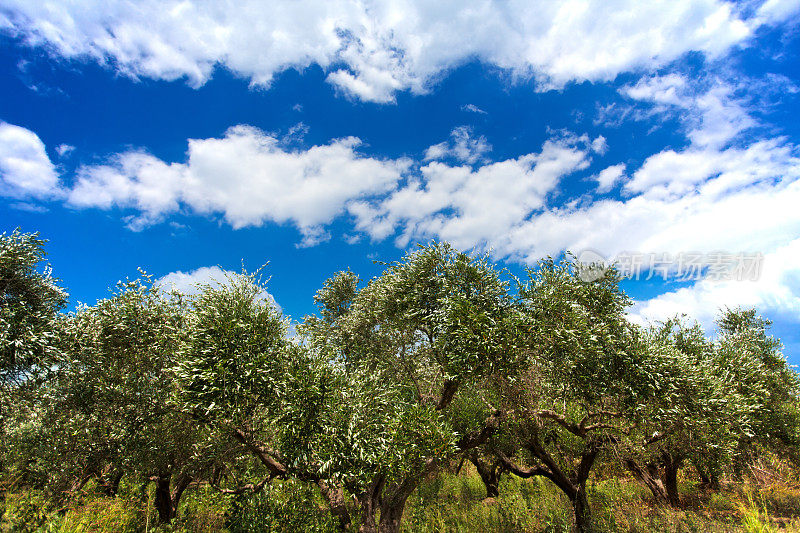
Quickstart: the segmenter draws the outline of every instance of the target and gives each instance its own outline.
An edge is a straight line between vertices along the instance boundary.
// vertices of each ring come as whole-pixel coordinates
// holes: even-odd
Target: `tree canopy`
[[[567,496],[578,531],[594,530],[586,485],[599,467],[635,477],[663,504],[681,505],[676,481],[679,470],[692,468],[712,490],[722,475],[739,476],[746,463],[768,452],[796,462],[800,441],[800,386],[766,320],[754,310],[723,310],[715,338],[684,316],[641,328],[629,319],[630,300],[621,287],[619,273],[610,267],[588,282],[575,258],[545,259],[527,270],[527,279],[520,282],[482,256],[463,254],[444,242],[420,247],[366,282],[349,270],[332,275],[313,297],[319,312],[303,319],[294,332],[268,294],[260,272],[231,274],[224,282],[199,286],[196,296],[166,291],[145,274],[120,284],[107,298],[65,314],[66,295],[43,263],[45,242],[34,234],[0,235],[4,417],[1,474],[18,486],[37,487],[56,500],[68,498],[90,480],[112,497],[123,480],[155,488],[154,504],[163,523],[175,518],[184,492],[200,485],[237,497],[262,491],[277,479],[304,485],[324,500],[332,519],[343,530],[397,532],[409,497],[428,476],[472,462],[491,496],[498,495],[500,475],[545,478]]]

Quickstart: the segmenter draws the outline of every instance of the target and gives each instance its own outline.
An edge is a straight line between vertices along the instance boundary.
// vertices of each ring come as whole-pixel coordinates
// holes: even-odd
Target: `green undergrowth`
[[[6,493],[1,502],[0,532],[47,532],[70,533],[106,532],[125,533],[184,533],[217,532],[244,533],[270,531],[293,533],[325,533],[337,531],[335,525],[315,488],[294,481],[277,482],[256,495],[225,496],[204,486],[186,492],[176,519],[169,525],[160,525],[152,504],[153,486],[122,485],[119,496],[112,498],[101,496],[91,485],[72,500],[57,507],[42,492]],[[764,533],[800,531],[800,488],[795,484],[785,482],[755,483],[727,483],[718,491],[705,490],[696,483],[683,479],[680,485],[683,506],[679,510],[654,504],[649,492],[631,479],[614,477],[591,481],[587,487],[596,529],[601,532],[725,533],[730,532]],[[484,485],[474,472],[466,470],[459,475],[444,473],[426,480],[410,498],[406,507],[402,529],[404,533],[475,532],[522,533],[571,532],[573,522],[569,500],[548,481],[540,478],[524,480],[511,476],[503,476],[498,497],[486,498]]]

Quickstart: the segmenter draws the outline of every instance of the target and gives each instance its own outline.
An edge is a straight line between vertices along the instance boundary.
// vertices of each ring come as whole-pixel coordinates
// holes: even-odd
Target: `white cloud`
[[[76,147],[68,144],[59,144],[55,149],[60,157],[65,157],[72,153]]]
[[[760,313],[771,314],[776,313],[788,318],[794,322],[800,321],[800,239],[796,239],[768,254],[763,257],[760,276],[755,280],[702,280],[691,286],[667,292],[656,297],[639,303],[631,310],[632,318],[641,323],[663,320],[672,316],[685,313],[695,319],[709,331],[713,331],[715,319],[719,316],[720,309],[741,307],[758,309]]]
[[[800,10],[800,0],[767,0],[758,9],[758,16],[766,22],[770,22],[781,21],[797,14]]]
[[[761,251],[766,253],[791,240],[800,233],[800,212],[792,206],[800,202],[800,180],[794,177],[775,184],[769,180],[733,190],[721,195],[709,191],[716,183],[713,179],[708,182],[707,188],[672,197],[658,197],[642,194],[626,200],[600,200],[581,207],[569,206],[552,208],[509,230],[495,246],[496,253],[530,262],[547,255],[556,255],[563,250],[578,252],[587,249],[596,250],[605,257],[612,257],[624,251],[648,253],[710,252],[718,249],[730,251]],[[800,174],[800,166],[790,169],[795,176]],[[773,174],[774,179],[780,179],[780,174]],[[758,172],[770,173],[767,168]]]
[[[625,164],[618,164],[606,168],[599,173],[595,178],[598,183],[597,191],[600,193],[604,193],[608,192],[623,178],[625,170]]]
[[[442,159],[447,157],[451,157],[462,162],[473,164],[483,159],[484,155],[492,149],[492,148],[484,136],[474,137],[471,127],[466,126],[461,126],[453,129],[450,136],[450,140],[431,146],[426,149],[424,158],[426,161]]]
[[[683,106],[685,101],[685,97],[684,93],[687,86],[687,82],[681,75],[674,73],[662,76],[646,77],[640,79],[635,85],[623,87],[620,92],[636,100],[642,100],[651,101],[658,104],[666,104],[679,106]]]
[[[201,267],[187,272],[179,271],[172,272],[156,280],[156,284],[166,290],[176,291],[189,296],[194,296],[200,293],[202,286],[209,285],[213,287],[217,287],[226,283],[230,277],[236,274],[235,272],[223,269],[218,266],[212,266],[208,267]],[[257,299],[265,301],[279,312],[283,311],[272,295],[268,291],[263,291],[258,295]]]
[[[187,169],[185,165],[176,163],[168,164],[149,154],[142,152],[127,152],[112,157],[108,164],[99,166],[84,166],[77,171],[77,179],[68,196],[68,203],[74,207],[95,207],[106,209],[114,207],[133,208],[140,212],[140,216],[131,219],[130,226],[134,229],[141,229],[147,225],[162,220],[163,216],[178,210],[181,193],[187,181]]]
[[[252,127],[238,126],[228,130],[223,138],[190,139],[187,163],[166,163],[151,155],[140,152],[128,152],[112,157],[108,164],[80,168],[76,183],[69,196],[69,203],[74,206],[108,208],[114,206],[137,209],[141,214],[131,222],[135,229],[159,220],[185,206],[197,213],[211,215],[219,213],[235,228],[260,225],[267,221],[294,224],[304,235],[306,245],[326,239],[326,234],[322,228],[343,210],[346,202],[391,190],[409,165],[404,159],[385,161],[357,154],[358,139],[346,138],[304,150],[290,150],[283,147],[278,139]]]
[[[755,122],[749,115],[744,103],[733,97],[733,89],[719,81],[702,82],[706,91],[699,90],[679,76],[668,75],[645,79],[623,90],[627,95],[662,106],[657,112],[669,113],[674,108],[680,109],[689,145],[681,150],[667,149],[652,155],[625,182],[620,165],[611,166],[597,175],[599,194],[605,191],[604,185],[623,179],[623,191],[628,198],[592,201],[549,208],[507,231],[504,239],[495,245],[496,255],[530,261],[568,249],[576,253],[590,248],[609,258],[625,250],[647,253],[709,252],[714,250],[771,252],[795,238],[800,232],[800,211],[791,207],[800,201],[800,148],[780,137],[756,140],[742,138]]]
[[[447,1],[433,3],[416,0],[350,0],[261,2],[250,0],[234,4],[204,0],[88,0],[81,2],[6,0],[0,21],[0,27],[61,57],[91,59],[129,76],[171,80],[185,78],[193,87],[205,83],[219,64],[259,86],[269,86],[275,75],[288,68],[303,69],[315,63],[328,72],[328,81],[348,94],[367,101],[392,102],[399,89],[422,93],[453,68],[473,58],[525,78],[535,76],[541,88],[556,88],[570,82],[612,80],[622,72],[665,65],[693,50],[715,58],[750,37],[760,24],[778,22],[794,13],[794,4],[785,0],[768,0],[753,19],[743,21],[733,5],[720,0],[624,0],[611,7],[603,0],[552,2],[548,0],[468,3]]]
[[[648,157],[623,186],[628,198],[603,200],[548,209],[509,231],[505,242],[495,247],[495,254],[532,262],[544,255],[554,255],[567,248],[577,253],[591,249],[610,259],[623,251],[674,256],[682,252],[756,252],[764,254],[762,277],[756,281],[723,281],[703,280],[640,303],[633,309],[633,317],[639,321],[660,320],[677,313],[689,313],[710,330],[721,307],[746,306],[781,315],[795,322],[800,318],[800,238],[800,212],[796,208],[800,199],[800,148],[781,137],[760,139],[744,134],[759,125],[750,115],[745,101],[735,98],[733,88],[717,80],[703,80],[705,90],[699,90],[677,75],[648,78],[622,90],[628,96],[654,104],[650,114],[679,112],[690,145],[680,150],[667,149]],[[616,171],[608,170],[608,182],[617,182]],[[598,192],[603,192],[601,176]]]
[[[480,114],[488,114],[486,111],[480,108],[473,104],[465,104],[460,108],[464,111]]]
[[[43,199],[60,196],[59,179],[55,167],[47,155],[44,144],[35,133],[25,128],[0,121],[0,195],[17,199],[34,198]]]
[[[607,140],[604,136],[600,135],[592,141],[591,146],[592,151],[601,155],[605,154],[608,149],[608,145]]]
[[[532,153],[513,159],[482,165],[475,169],[468,166],[452,166],[439,162],[432,162],[420,168],[420,174],[380,203],[372,205],[362,202],[353,202],[348,209],[356,218],[357,228],[378,239],[390,236],[398,225],[402,229],[397,243],[403,247],[412,239],[436,237],[450,241],[457,247],[468,248],[497,243],[510,228],[525,221],[530,213],[543,207],[548,194],[554,190],[562,177],[587,167],[590,141],[587,137],[568,137],[546,141],[540,153]]]
[[[723,150],[692,147],[679,152],[666,150],[650,156],[625,185],[625,191],[645,194],[651,197],[663,197],[686,194],[700,188],[707,194],[709,200],[730,190],[767,180],[800,178],[800,160],[797,156],[795,147],[779,138],[755,142],[745,148],[730,148]]]
[[[647,112],[636,113],[636,118],[648,118],[659,114],[667,116],[677,114],[687,130],[687,137],[695,147],[722,148],[743,132],[756,126],[757,122],[751,117],[745,101],[735,96],[736,87],[719,79],[703,79],[691,83],[681,75],[673,73],[666,75],[641,78],[635,85],[622,87],[619,92],[631,99],[652,103],[654,107]]]

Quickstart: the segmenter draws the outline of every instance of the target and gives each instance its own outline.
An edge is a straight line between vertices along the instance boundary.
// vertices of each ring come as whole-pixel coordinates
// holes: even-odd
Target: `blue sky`
[[[0,11],[0,230],[38,230],[49,240],[50,260],[75,302],[92,303],[119,279],[135,276],[137,267],[180,285],[269,262],[270,291],[284,312],[297,319],[313,310],[312,294],[334,272],[349,267],[367,279],[381,270],[374,260],[393,261],[416,243],[442,238],[465,250],[485,252],[516,274],[542,256],[591,252],[609,260],[660,257],[668,267],[692,253],[709,272],[721,251],[726,258],[761,258],[759,279],[680,279],[679,272],[624,282],[636,302],[631,317],[647,322],[685,311],[709,329],[720,306],[754,306],[773,321],[792,364],[800,362],[800,185],[800,1],[775,0],[729,3],[717,0],[514,2],[276,2],[126,1],[38,2],[3,0]]]

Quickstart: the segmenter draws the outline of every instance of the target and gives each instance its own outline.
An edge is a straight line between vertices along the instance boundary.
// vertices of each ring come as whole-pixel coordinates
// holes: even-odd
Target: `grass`
[[[77,499],[61,509],[54,508],[40,493],[6,494],[1,511],[0,532],[39,532],[72,533],[105,532],[134,533],[143,532],[170,533],[272,531],[327,533],[336,529],[314,489],[292,481],[276,484],[260,495],[236,499],[218,494],[206,486],[187,492],[175,521],[169,526],[156,526],[157,516],[152,507],[152,487],[143,495],[139,488],[125,487],[117,498],[105,498],[89,489]],[[598,531],[637,533],[665,532],[672,533],[719,533],[736,532],[763,533],[800,531],[800,485],[790,480],[751,480],[746,483],[726,483],[720,491],[706,491],[690,479],[682,479],[680,485],[683,508],[677,509],[655,505],[648,491],[631,479],[615,477],[590,481],[587,488]],[[502,477],[499,497],[486,499],[484,486],[475,472],[467,468],[459,475],[444,473],[425,481],[409,499],[404,516],[403,531],[407,533],[459,532],[540,533],[565,533],[572,530],[572,515],[568,500],[548,481],[541,479],[524,480],[511,476]]]

